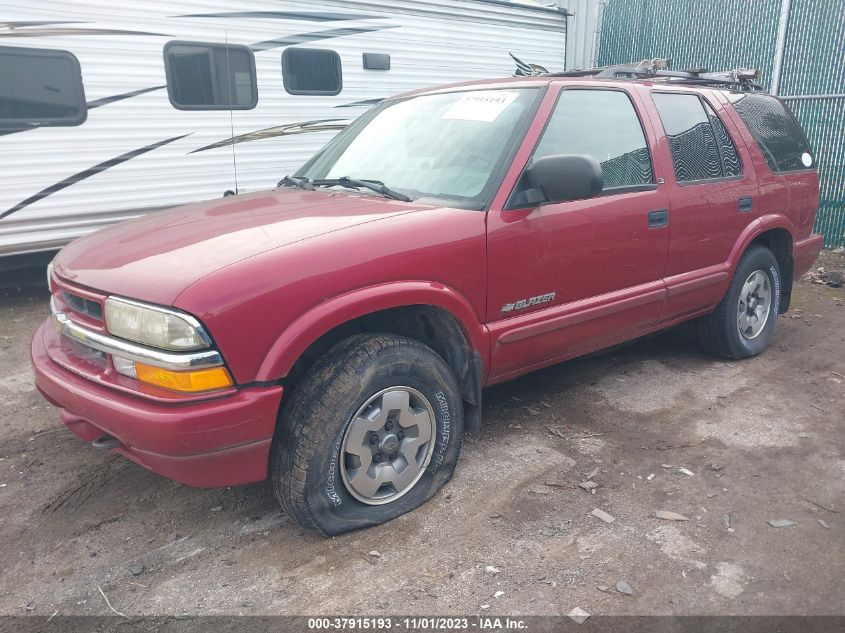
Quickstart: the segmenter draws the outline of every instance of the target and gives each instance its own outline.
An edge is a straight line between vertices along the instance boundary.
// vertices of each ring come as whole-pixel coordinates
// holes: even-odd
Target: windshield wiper
[[[314,191],[315,187],[308,178],[286,175],[277,183],[277,187],[290,186],[307,190]]]
[[[411,198],[386,186],[383,182],[375,180],[365,179],[355,179],[344,176],[336,179],[315,180],[312,184],[318,186],[333,186],[338,185],[350,188],[365,188],[390,198],[406,202],[412,202]]]

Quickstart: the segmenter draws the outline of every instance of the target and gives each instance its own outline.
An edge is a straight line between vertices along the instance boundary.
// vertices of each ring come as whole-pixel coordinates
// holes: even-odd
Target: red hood
[[[200,278],[233,263],[284,245],[425,207],[368,195],[282,189],[215,200],[176,208],[122,223],[77,240],[63,249],[54,262],[55,273],[66,280],[95,290],[166,305],[171,305],[182,291]]]

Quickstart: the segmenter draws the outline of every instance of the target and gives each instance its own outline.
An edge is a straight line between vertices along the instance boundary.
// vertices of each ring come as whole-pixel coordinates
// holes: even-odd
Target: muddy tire
[[[278,425],[271,452],[270,475],[274,491],[285,512],[302,525],[330,536],[383,523],[418,507],[434,495],[452,476],[460,450],[463,421],[462,401],[455,378],[446,363],[432,349],[415,340],[391,334],[353,336],[336,345],[320,359],[294,391]]]
[[[741,359],[754,356],[762,352],[769,344],[777,324],[781,290],[781,275],[777,261],[771,251],[761,245],[752,245],[743,255],[738,264],[727,293],[713,313],[699,320],[698,326],[700,339],[705,350],[713,355],[726,358]]]

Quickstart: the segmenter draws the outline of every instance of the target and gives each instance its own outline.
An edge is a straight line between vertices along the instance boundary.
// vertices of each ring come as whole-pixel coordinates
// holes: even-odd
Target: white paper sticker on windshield
[[[484,91],[476,91],[467,93],[443,114],[442,119],[455,119],[488,122],[493,122],[519,95],[515,92],[509,92],[498,90],[488,90]]]
[[[802,154],[801,159],[802,163],[805,167],[809,167],[812,166],[812,158],[810,154],[806,152]]]

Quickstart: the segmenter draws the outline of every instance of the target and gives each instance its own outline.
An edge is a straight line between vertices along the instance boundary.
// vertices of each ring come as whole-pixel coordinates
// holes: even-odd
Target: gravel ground
[[[482,434],[466,443],[454,480],[423,508],[383,526],[330,539],[300,529],[279,511],[266,484],[218,490],[193,489],[158,477],[121,458],[93,450],[61,427],[57,412],[34,391],[28,361],[28,339],[48,310],[44,288],[12,289],[0,301],[0,394],[4,407],[0,445],[0,615],[110,614],[100,590],[124,614],[565,614],[576,606],[595,614],[845,614],[845,604],[845,290],[802,282],[796,286],[792,312],[782,317],[771,348],[760,357],[744,362],[717,361],[702,355],[686,326],[617,349],[544,370],[487,391]],[[825,266],[842,268],[843,258],[826,254]],[[656,519],[658,510],[679,514],[686,520]],[[609,524],[591,514],[596,508],[616,518]],[[588,479],[598,486],[591,491],[577,486]],[[795,523],[773,528],[779,519]]]

